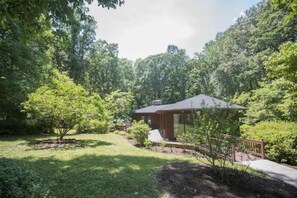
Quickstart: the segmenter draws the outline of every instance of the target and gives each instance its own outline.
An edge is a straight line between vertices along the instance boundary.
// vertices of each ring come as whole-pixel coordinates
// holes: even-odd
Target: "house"
[[[162,136],[171,140],[175,140],[179,133],[180,134],[193,129],[194,122],[193,121],[193,112],[201,110],[204,108],[219,108],[227,111],[231,110],[235,111],[234,118],[239,121],[239,117],[238,110],[244,110],[248,108],[241,106],[229,103],[219,99],[209,96],[202,94],[190,98],[173,104],[162,105],[160,100],[154,101],[151,106],[145,107],[134,111],[132,115],[133,120],[137,120],[138,121],[142,119],[146,121],[150,125],[152,129],[159,129]]]

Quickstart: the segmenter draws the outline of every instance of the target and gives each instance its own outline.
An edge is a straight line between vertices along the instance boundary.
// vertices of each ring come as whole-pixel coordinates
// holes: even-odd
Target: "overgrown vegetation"
[[[245,125],[241,126],[242,136],[252,139],[263,139],[265,143],[265,147],[266,155],[269,159],[279,162],[286,163],[294,165],[297,165],[297,123],[274,121],[268,121],[264,122],[260,122],[254,126]]]
[[[0,197],[5,198],[15,198],[13,197],[22,198],[30,197],[34,198],[45,197],[49,197],[49,191],[46,190],[41,183],[41,179],[36,176],[32,171],[12,159],[0,158]]]

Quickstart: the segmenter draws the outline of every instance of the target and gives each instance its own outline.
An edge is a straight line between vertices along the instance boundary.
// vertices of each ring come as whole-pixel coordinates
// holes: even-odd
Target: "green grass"
[[[6,137],[0,137],[0,157],[8,158],[23,164],[34,171],[38,175],[42,178],[42,182],[51,192],[54,196],[61,197],[162,197],[168,196],[159,190],[155,177],[156,172],[161,165],[178,161],[197,161],[193,158],[186,158],[179,156],[168,154],[162,154],[143,149],[136,148],[128,144],[121,136],[113,134],[104,134],[100,135],[92,134],[82,134],[80,135],[69,135],[64,138],[75,138],[83,141],[82,146],[73,148],[61,149],[49,149],[39,150],[33,149],[30,145],[37,140],[48,139],[50,136],[28,136]]]

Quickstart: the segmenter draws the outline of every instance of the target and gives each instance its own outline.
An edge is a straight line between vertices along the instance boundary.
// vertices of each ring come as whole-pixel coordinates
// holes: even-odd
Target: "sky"
[[[95,18],[98,27],[96,31],[96,35],[97,39],[105,40],[110,43],[118,43],[119,47],[119,56],[122,58],[127,58],[134,61],[138,58],[145,58],[150,55],[166,52],[167,45],[175,45],[187,51],[188,55],[192,56],[196,52],[201,52],[205,43],[211,40],[214,40],[217,33],[225,31],[229,26],[235,23],[237,17],[244,14],[245,10],[261,1],[259,0],[126,0],[124,5],[115,9],[109,9],[98,7],[95,0],[89,7],[91,15]]]

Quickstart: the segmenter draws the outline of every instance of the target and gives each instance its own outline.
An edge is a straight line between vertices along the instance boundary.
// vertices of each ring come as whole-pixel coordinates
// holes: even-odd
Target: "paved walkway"
[[[259,170],[267,174],[272,177],[277,178],[283,181],[296,187],[297,189],[297,170],[268,160],[258,160],[254,161],[246,161],[240,162],[254,169]]]

